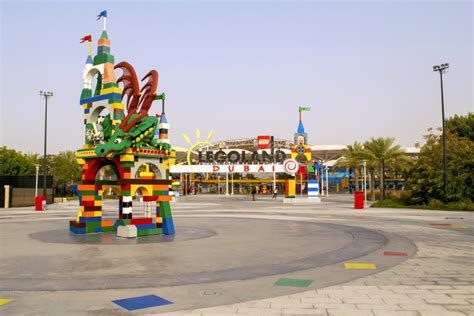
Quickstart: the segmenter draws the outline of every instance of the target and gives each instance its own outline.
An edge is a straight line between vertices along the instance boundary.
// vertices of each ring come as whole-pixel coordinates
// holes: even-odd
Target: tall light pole
[[[38,195],[38,181],[39,169],[40,165],[39,164],[35,164],[36,172],[35,190],[35,197],[39,196]]]
[[[43,195],[46,200],[46,181],[47,171],[46,167],[47,153],[47,113],[48,97],[52,97],[53,93],[49,91],[40,91],[40,95],[44,97],[45,101],[45,119],[44,140],[44,147],[43,168]]]
[[[445,200],[447,196],[447,166],[446,151],[445,128],[444,102],[443,78],[443,72],[446,72],[449,67],[449,63],[443,63],[445,64],[438,65],[434,65],[433,67],[433,71],[438,72],[439,72],[440,76],[441,97],[442,113],[442,136],[443,156],[444,172],[443,174],[444,190]]]

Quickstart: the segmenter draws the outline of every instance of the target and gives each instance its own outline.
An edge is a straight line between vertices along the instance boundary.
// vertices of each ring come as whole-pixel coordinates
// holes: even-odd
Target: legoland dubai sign
[[[290,174],[295,174],[298,170],[299,167],[298,162],[293,159],[287,159],[281,164],[219,164],[197,165],[172,165],[170,171],[172,173],[271,173],[276,172],[274,173],[284,172]]]

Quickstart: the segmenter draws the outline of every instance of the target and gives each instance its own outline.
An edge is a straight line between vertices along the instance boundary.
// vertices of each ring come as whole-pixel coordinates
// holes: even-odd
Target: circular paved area
[[[151,294],[158,295],[175,302],[171,305],[145,309],[140,313],[157,313],[228,304],[213,311],[221,313],[231,310],[236,313],[260,304],[256,301],[237,307],[234,303],[274,297],[277,301],[281,295],[295,295],[305,289],[272,285],[281,277],[314,280],[308,289],[319,289],[370,276],[375,273],[387,273],[414,254],[417,248],[406,236],[406,228],[452,233],[446,226],[429,226],[431,218],[441,219],[432,212],[400,212],[395,216],[384,210],[352,211],[350,200],[328,199],[319,205],[287,205],[267,199],[262,199],[254,203],[246,197],[212,197],[196,196],[183,199],[173,207],[177,235],[173,238],[153,236],[132,240],[117,239],[112,235],[73,236],[67,233],[67,220],[73,217],[76,210],[75,204],[55,205],[44,213],[34,213],[27,209],[8,210],[0,215],[0,235],[2,244],[0,278],[0,298],[9,297],[14,301],[0,307],[0,311],[15,314],[43,313],[47,314],[64,313],[118,314],[127,312],[111,302],[115,299]],[[345,270],[343,262],[368,262],[376,264],[377,270]],[[271,312],[284,313],[284,308],[298,307],[298,302],[292,301],[285,307],[267,306]],[[465,218],[456,213],[443,221],[466,224]],[[402,251],[407,253],[407,257],[387,257],[382,254],[388,251]],[[471,238],[469,225],[465,229],[457,229],[455,234]],[[266,308],[255,307],[258,315],[265,313]],[[45,300],[59,300],[59,304],[44,304]]]

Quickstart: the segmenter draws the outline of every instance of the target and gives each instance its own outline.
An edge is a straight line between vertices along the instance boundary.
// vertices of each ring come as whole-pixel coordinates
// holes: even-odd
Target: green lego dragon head
[[[96,154],[99,157],[114,157],[119,154],[124,152],[127,148],[134,147],[139,148],[145,146],[152,146],[156,145],[153,137],[158,121],[158,119],[154,116],[147,116],[140,119],[127,131],[122,130],[120,126],[117,125],[112,135],[106,143],[97,145]],[[127,120],[131,122],[139,116],[135,113]]]

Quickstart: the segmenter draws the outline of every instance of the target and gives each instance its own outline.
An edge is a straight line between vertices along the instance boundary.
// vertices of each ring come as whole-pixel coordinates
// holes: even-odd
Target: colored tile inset
[[[111,301],[114,303],[130,311],[152,307],[162,306],[165,305],[172,304],[174,303],[155,295],[146,295],[148,296],[143,296],[124,299],[117,300]]]
[[[451,224],[445,223],[431,223],[430,226],[434,226],[447,227],[451,226]]]
[[[407,253],[405,252],[384,252],[383,255],[386,256],[407,256]]]
[[[457,229],[464,229],[467,227],[465,226],[451,226],[448,228]]]
[[[279,286],[283,286],[302,287],[308,287],[313,281],[314,280],[304,279],[289,279],[281,278],[275,282],[274,285]]]
[[[0,306],[3,305],[4,305],[10,302],[11,301],[13,300],[11,299],[0,298]]]
[[[345,269],[362,269],[367,270],[365,269],[371,270],[375,270],[377,269],[375,264],[373,263],[344,263]]]

